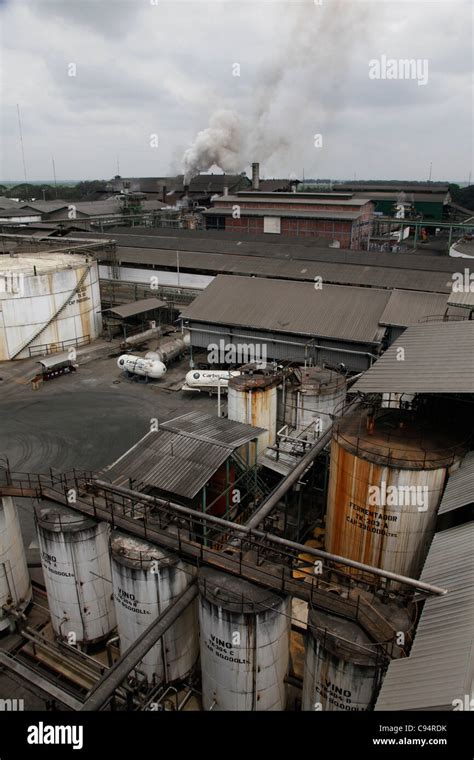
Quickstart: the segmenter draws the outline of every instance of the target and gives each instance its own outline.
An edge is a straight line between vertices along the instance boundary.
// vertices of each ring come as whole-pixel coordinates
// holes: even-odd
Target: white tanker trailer
[[[120,356],[117,362],[118,367],[127,373],[157,379],[163,377],[167,370],[165,365],[161,360],[150,358],[144,358],[132,355],[125,354],[125,355]]]
[[[229,379],[233,377],[242,374],[238,371],[218,370],[190,370],[185,377],[185,383],[182,387],[183,391],[201,392],[202,391],[209,392],[216,391],[220,385],[220,391],[227,391]]]

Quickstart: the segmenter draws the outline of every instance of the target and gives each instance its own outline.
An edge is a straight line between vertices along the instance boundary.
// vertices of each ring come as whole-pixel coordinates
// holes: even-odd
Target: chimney
[[[256,191],[259,190],[259,174],[260,172],[259,163],[255,162],[253,163],[252,164],[252,190]]]
[[[223,194],[224,196],[228,196],[229,192],[228,186],[224,186],[223,189]]]
[[[166,204],[167,200],[167,189],[166,185],[163,185],[162,188],[162,202]]]

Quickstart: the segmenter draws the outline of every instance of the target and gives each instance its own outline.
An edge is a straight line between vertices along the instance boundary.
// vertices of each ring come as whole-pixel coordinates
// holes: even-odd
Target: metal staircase
[[[85,270],[73,289],[62,304],[48,320],[48,321],[35,331],[35,333],[31,336],[12,354],[10,358],[14,359],[30,345],[58,316],[67,306],[72,296],[74,296],[82,286],[90,271],[91,265],[89,264],[85,264]]]

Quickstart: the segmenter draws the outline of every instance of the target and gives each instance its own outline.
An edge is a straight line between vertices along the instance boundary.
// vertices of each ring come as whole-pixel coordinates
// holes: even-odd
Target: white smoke
[[[200,172],[205,171],[215,165],[227,172],[237,172],[241,170],[242,162],[240,153],[241,149],[241,129],[239,117],[233,112],[229,110],[220,110],[211,115],[209,127],[199,132],[192,146],[185,151],[183,158],[184,181],[187,184],[191,178]]]
[[[253,102],[249,114],[241,119],[234,111],[229,110],[213,112],[208,127],[198,134],[193,144],[184,154],[183,165],[186,181],[199,172],[206,171],[215,165],[228,172],[240,172],[253,162],[284,157],[291,145],[298,141],[298,109],[310,110],[314,117],[314,132],[319,132],[323,124],[326,134],[332,131],[343,107],[343,98],[340,91],[344,86],[357,49],[365,44],[369,34],[370,8],[361,8],[362,3],[349,3],[345,0],[327,0],[320,6],[309,1],[305,3],[291,3],[285,6],[287,38],[274,48],[271,62],[259,69],[259,84],[253,91]],[[305,134],[299,139],[312,140],[313,134]]]

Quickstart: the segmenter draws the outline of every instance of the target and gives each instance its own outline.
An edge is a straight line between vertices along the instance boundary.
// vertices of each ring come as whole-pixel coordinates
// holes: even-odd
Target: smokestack
[[[224,196],[228,196],[229,192],[228,186],[224,186],[223,190],[223,194]]]
[[[162,202],[165,203],[167,202],[167,189],[166,185],[163,185],[162,190]]]
[[[259,190],[259,175],[260,171],[259,164],[258,162],[254,162],[253,164],[252,162],[252,189],[256,191]]]

